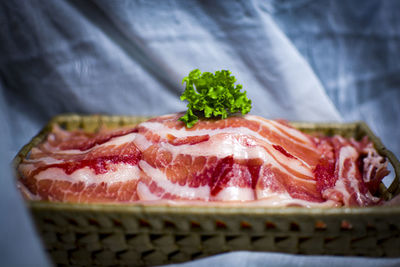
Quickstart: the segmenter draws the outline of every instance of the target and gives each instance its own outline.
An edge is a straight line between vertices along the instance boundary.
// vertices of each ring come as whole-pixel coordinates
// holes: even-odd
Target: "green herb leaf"
[[[179,120],[184,122],[188,128],[192,128],[199,119],[198,115],[207,118],[216,117],[220,116],[222,120],[226,118],[232,113],[240,112],[244,114],[248,113],[251,109],[251,100],[248,99],[245,91],[241,93],[242,85],[239,84],[235,86],[236,78],[232,76],[230,71],[226,70],[216,71],[214,74],[209,72],[202,73],[197,68],[189,73],[189,75],[183,79],[182,83],[186,83],[186,87],[180,98],[182,101],[186,99],[189,103],[187,105],[188,109],[185,115],[180,118]]]

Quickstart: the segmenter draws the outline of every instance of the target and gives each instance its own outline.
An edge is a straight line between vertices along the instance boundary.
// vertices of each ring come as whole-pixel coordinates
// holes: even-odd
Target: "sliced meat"
[[[142,123],[133,128],[113,130],[102,130],[96,134],[88,134],[81,131],[69,132],[56,127],[45,142],[32,149],[29,158],[23,161],[19,167],[24,194],[33,199],[76,202],[105,202],[162,201],[166,200],[216,202],[258,202],[276,206],[310,206],[314,205],[347,206],[364,206],[378,203],[379,199],[372,195],[382,179],[387,173],[386,160],[378,155],[370,142],[366,139],[359,142],[338,137],[315,137],[307,135],[291,127],[284,122],[268,120],[257,116],[233,116],[223,120],[202,120],[189,130],[177,119],[183,114],[179,113],[157,117]]]

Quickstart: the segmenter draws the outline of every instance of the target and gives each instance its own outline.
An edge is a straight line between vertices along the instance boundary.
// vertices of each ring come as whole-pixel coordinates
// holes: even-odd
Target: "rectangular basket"
[[[53,261],[57,265],[99,266],[120,265],[155,265],[187,261],[220,253],[239,250],[284,252],[302,254],[356,255],[380,257],[400,257],[400,206],[387,206],[356,208],[301,208],[297,207],[285,208],[244,207],[188,207],[149,206],[133,204],[88,204],[52,203],[41,201],[28,201],[28,205],[45,246]],[[337,134],[358,139],[366,135],[373,141],[378,152],[388,158],[395,170],[396,176],[388,190],[381,184],[380,193],[387,200],[400,193],[399,184],[400,164],[393,154],[385,148],[380,141],[363,122],[345,124],[331,123],[291,123],[295,127],[307,133],[319,132],[328,135]],[[27,156],[32,148],[44,140],[55,123],[68,130],[81,129],[88,131],[95,131],[102,126],[115,127],[125,125],[134,125],[146,119],[146,117],[61,115],[54,118],[30,143],[23,147],[14,160],[15,167]]]

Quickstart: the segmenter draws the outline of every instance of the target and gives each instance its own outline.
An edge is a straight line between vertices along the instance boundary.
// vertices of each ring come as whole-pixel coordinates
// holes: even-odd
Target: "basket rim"
[[[380,216],[400,214],[400,206],[381,206],[359,207],[339,207],[335,208],[329,207],[319,208],[295,207],[266,207],[210,206],[196,206],[184,205],[180,206],[156,205],[142,204],[132,203],[128,204],[114,203],[65,203],[42,201],[28,201],[27,203],[30,208],[38,211],[42,210],[53,211],[76,211],[74,212],[84,211],[108,213],[154,214],[163,213],[193,215],[260,215],[264,216],[268,215],[273,216],[279,215],[286,216],[318,216],[357,215],[367,215],[372,214]]]

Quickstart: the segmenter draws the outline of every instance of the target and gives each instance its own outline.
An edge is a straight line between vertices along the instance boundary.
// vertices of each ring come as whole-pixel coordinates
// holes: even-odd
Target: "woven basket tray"
[[[283,252],[305,254],[354,255],[389,257],[400,257],[400,206],[386,206],[362,208],[314,208],[212,207],[180,207],[104,204],[86,204],[52,203],[32,200],[28,204],[39,232],[54,263],[58,265],[102,266],[117,265],[154,265],[186,261],[220,253],[239,250]],[[68,130],[81,129],[88,131],[95,131],[103,125],[111,127],[133,124],[143,121],[143,117],[62,115],[55,118],[17,154],[14,163],[16,167],[26,157],[31,149],[45,139],[53,124],[58,124]],[[381,155],[388,157],[395,170],[396,177],[388,189],[381,185],[380,194],[387,200],[400,192],[399,185],[400,164],[391,152],[385,149],[379,139],[375,137],[366,125],[360,122],[347,124],[331,124],[293,123],[294,126],[307,133],[317,132],[329,135],[336,134],[358,138],[368,135]]]

